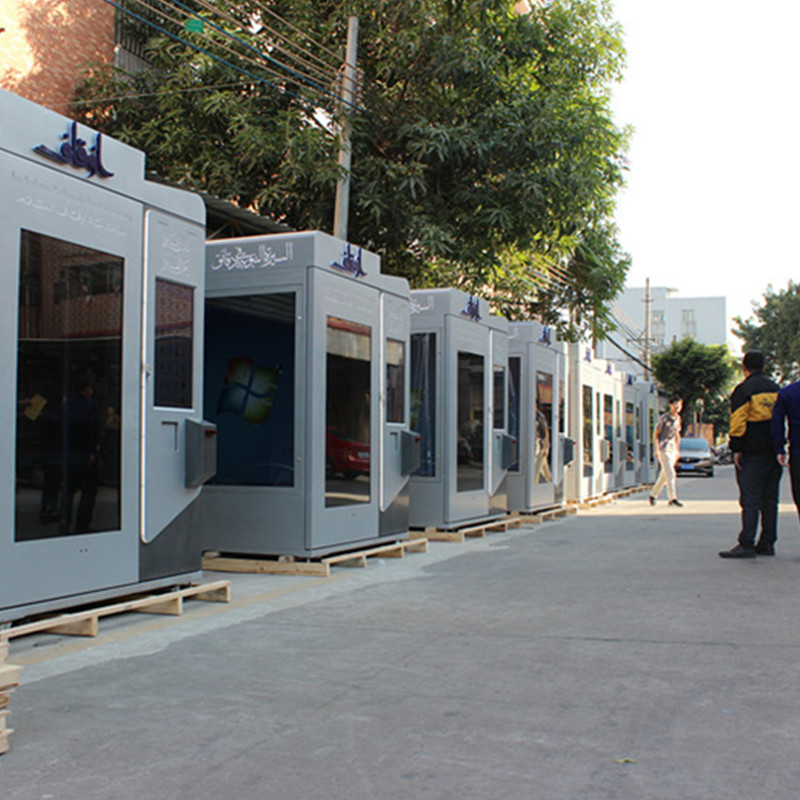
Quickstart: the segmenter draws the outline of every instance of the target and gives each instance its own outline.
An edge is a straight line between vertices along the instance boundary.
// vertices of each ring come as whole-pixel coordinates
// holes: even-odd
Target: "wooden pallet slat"
[[[404,558],[407,552],[428,552],[428,539],[412,538],[369,548],[330,555],[317,559],[296,560],[291,557],[282,557],[274,558],[239,555],[226,555],[214,552],[205,553],[202,562],[203,569],[214,571],[283,575],[298,575],[314,577],[330,577],[331,567],[336,566],[361,568],[366,567],[368,558],[379,556],[386,558]]]
[[[218,581],[213,583],[186,587],[166,593],[146,595],[120,602],[76,612],[69,612],[12,627],[3,633],[7,639],[40,632],[91,637],[97,636],[99,618],[129,612],[138,612],[177,615],[183,612],[183,599],[193,597],[201,600],[211,597],[213,602],[228,602],[230,598],[230,581]]]

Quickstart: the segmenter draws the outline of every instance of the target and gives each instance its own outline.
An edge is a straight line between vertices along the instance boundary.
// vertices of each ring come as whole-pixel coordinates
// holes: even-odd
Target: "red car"
[[[369,473],[370,469],[370,444],[358,442],[346,436],[339,430],[328,428],[326,434],[326,476],[331,477],[336,473],[342,473],[345,479],[351,480],[360,474]]]

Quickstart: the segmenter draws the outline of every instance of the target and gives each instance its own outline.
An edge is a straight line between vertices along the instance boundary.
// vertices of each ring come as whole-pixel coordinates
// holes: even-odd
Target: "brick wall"
[[[0,27],[5,29],[0,35],[0,87],[64,114],[68,114],[68,105],[84,64],[90,61],[114,62],[114,8],[101,0],[0,0]]]

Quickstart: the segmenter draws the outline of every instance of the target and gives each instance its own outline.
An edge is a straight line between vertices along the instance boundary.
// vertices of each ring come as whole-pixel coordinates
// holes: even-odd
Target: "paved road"
[[[800,781],[800,626],[800,527],[785,488],[778,556],[749,562],[722,561],[716,552],[733,545],[738,526],[732,468],[723,468],[713,480],[686,478],[678,481],[685,508],[649,507],[643,494],[568,519],[459,544],[433,544],[429,554],[409,555],[404,561],[371,562],[366,570],[338,569],[331,579],[237,576],[230,606],[189,603],[183,618],[122,617],[104,620],[96,641],[41,636],[13,642],[11,660],[26,665],[22,686],[12,698],[13,749],[0,759],[0,796],[5,800],[414,800],[418,798],[502,800],[707,800],[796,798]]]

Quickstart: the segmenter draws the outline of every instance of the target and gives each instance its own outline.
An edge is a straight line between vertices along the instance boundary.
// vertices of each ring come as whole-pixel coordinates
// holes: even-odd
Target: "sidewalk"
[[[681,478],[678,486],[685,508],[649,507],[644,493],[566,519],[457,544],[431,543],[431,552],[396,561],[370,561],[366,570],[337,569],[330,579],[208,574],[233,580],[233,602],[227,606],[191,603],[180,618],[109,617],[91,642],[47,635],[13,641],[9,661],[27,666],[11,703],[12,750],[0,758],[0,798],[7,800],[413,800],[418,798],[504,800],[693,800],[793,798],[799,782],[800,694],[796,688],[800,650],[800,528],[785,479],[777,557],[741,562],[719,560],[717,552],[736,543],[738,512],[732,467],[725,467],[713,479]]]

